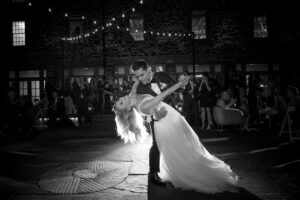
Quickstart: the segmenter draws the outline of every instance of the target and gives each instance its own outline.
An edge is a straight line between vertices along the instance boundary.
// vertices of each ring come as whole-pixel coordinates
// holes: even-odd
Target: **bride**
[[[156,110],[161,108],[167,110],[167,116],[154,123],[154,129],[156,140],[160,153],[160,171],[159,175],[161,179],[167,182],[171,182],[175,187],[188,190],[194,190],[205,193],[215,193],[227,191],[237,192],[235,185],[238,180],[237,176],[234,174],[228,165],[216,157],[210,154],[202,144],[194,131],[181,114],[167,104],[161,101],[173,92],[187,83],[188,77],[183,77],[179,82],[155,97],[148,95],[140,95],[136,94],[136,89],[139,83],[135,83],[130,94],[119,99],[114,106],[114,110],[116,115],[115,120],[116,122],[118,135],[126,142],[134,142],[140,140],[147,134],[143,122],[141,115],[146,116],[152,115]]]

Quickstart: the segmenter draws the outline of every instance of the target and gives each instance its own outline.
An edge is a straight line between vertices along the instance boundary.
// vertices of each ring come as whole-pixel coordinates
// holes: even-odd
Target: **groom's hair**
[[[139,60],[135,61],[132,65],[132,70],[135,71],[140,69],[141,68],[145,70],[146,70],[148,66],[145,60]]]

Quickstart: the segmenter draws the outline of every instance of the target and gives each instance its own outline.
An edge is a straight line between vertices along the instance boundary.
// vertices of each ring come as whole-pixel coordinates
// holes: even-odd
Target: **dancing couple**
[[[116,103],[114,107],[117,130],[119,136],[126,142],[134,142],[143,138],[147,133],[142,116],[148,118],[147,122],[150,123],[153,141],[149,156],[150,176],[154,184],[163,185],[167,182],[171,182],[177,188],[188,190],[193,190],[205,193],[215,193],[227,191],[236,192],[237,190],[235,186],[238,178],[232,171],[228,165],[216,157],[210,154],[202,144],[194,131],[181,114],[169,105],[163,101],[171,94],[188,83],[189,77],[182,76],[176,84],[166,73],[160,72],[154,73],[144,60],[138,60],[132,65],[132,69],[137,78],[137,80],[133,86],[129,95],[120,98]]]

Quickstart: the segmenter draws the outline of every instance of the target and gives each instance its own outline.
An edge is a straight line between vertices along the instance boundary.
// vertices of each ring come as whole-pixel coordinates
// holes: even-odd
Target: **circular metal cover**
[[[87,193],[99,191],[112,187],[122,182],[128,175],[130,163],[126,162],[100,161],[93,161],[91,162],[87,162],[73,163],[61,166],[49,171],[42,175],[41,179],[39,182],[40,187],[45,190],[55,193],[64,194],[70,194]]]

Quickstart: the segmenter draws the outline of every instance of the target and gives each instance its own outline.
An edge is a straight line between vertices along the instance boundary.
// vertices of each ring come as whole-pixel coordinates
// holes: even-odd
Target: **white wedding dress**
[[[165,117],[154,123],[154,129],[156,140],[160,154],[160,176],[164,181],[172,183],[176,188],[179,188],[189,190],[194,190],[205,193],[215,193],[227,191],[237,192],[235,185],[237,181],[237,176],[232,171],[228,165],[216,157],[210,154],[202,144],[194,131],[186,121],[184,117],[169,105],[162,102],[158,107],[164,106],[168,112]],[[138,112],[144,115],[139,109],[142,103],[154,97],[147,95],[141,95],[136,108]]]

